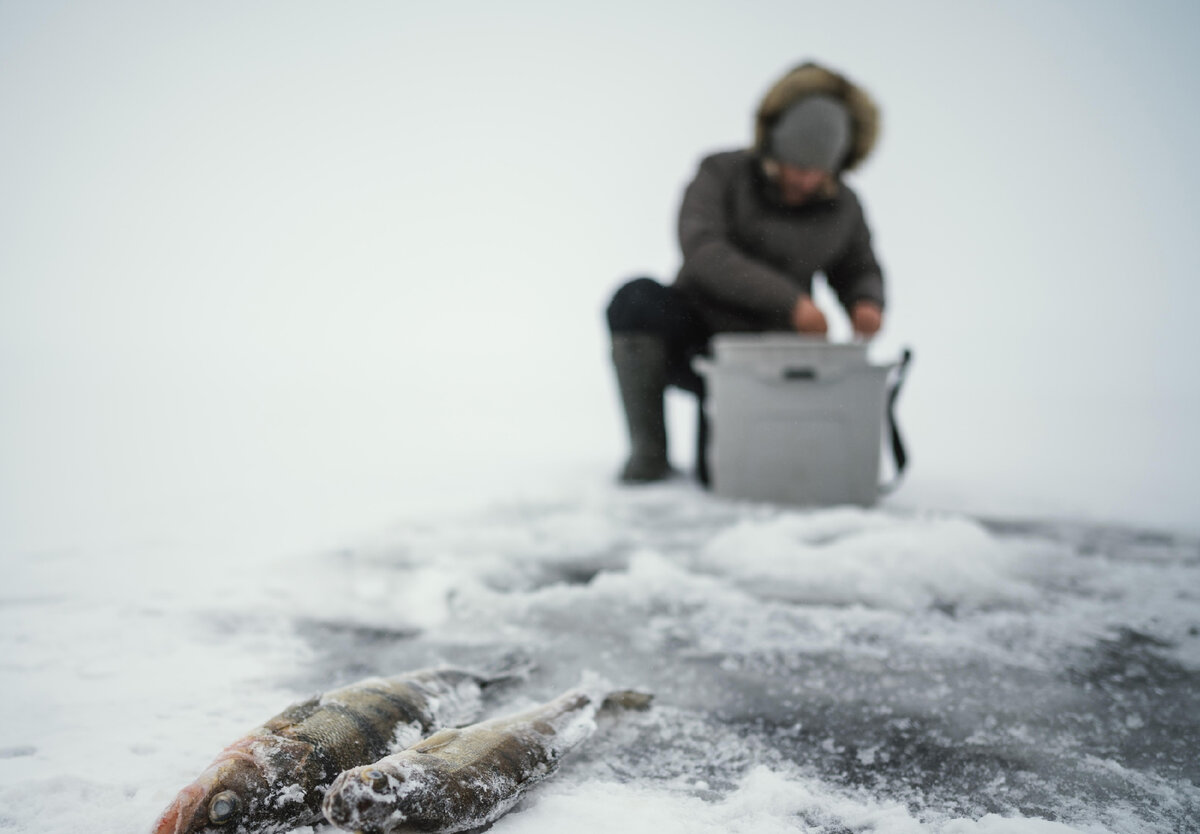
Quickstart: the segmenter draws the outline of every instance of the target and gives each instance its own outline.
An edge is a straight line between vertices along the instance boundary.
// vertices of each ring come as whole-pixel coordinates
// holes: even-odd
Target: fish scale
[[[320,803],[331,780],[345,769],[373,761],[394,751],[399,728],[410,726],[422,735],[472,719],[480,708],[482,687],[496,680],[458,670],[421,670],[396,677],[368,679],[292,705],[222,751],[194,783],[184,788],[155,824],[154,834],[264,834],[287,831],[321,821]]]
[[[389,721],[379,720],[375,721],[355,708],[340,704],[328,704],[300,725],[291,733],[292,737],[310,743],[319,751],[327,751],[326,759],[331,765],[327,770],[331,777],[364,758],[377,757],[386,754],[395,724],[414,722],[421,717],[409,711],[396,710]]]
[[[651,696],[634,692],[616,692],[601,700],[581,690],[571,690],[550,702],[516,714],[465,727],[445,729],[412,746],[369,765],[349,769],[333,781],[322,806],[327,819],[337,827],[367,834],[396,834],[413,831],[449,834],[490,824],[514,806],[528,788],[554,773],[562,756],[587,738],[595,727],[594,718],[599,710],[648,708]]]

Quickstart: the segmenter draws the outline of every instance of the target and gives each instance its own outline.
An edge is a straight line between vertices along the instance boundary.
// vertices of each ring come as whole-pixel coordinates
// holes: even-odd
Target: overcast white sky
[[[600,311],[620,279],[644,272],[670,280],[678,262],[673,223],[681,192],[704,152],[747,144],[756,99],[780,72],[810,56],[843,70],[874,93],[885,113],[880,151],[853,180],[866,205],[893,299],[878,359],[910,344],[918,355],[901,408],[913,455],[912,477],[895,499],[902,506],[1045,513],[1196,529],[1200,518],[1200,373],[1196,372],[1200,174],[1191,150],[1200,146],[1200,63],[1193,50],[1199,7],[1171,2],[860,3],[670,2],[549,3],[0,2],[0,547],[38,549],[121,541],[251,536],[299,545],[339,525],[380,525],[414,501],[537,482],[540,472],[578,465],[579,478],[609,478],[624,450]],[[692,419],[672,401],[677,425]]]

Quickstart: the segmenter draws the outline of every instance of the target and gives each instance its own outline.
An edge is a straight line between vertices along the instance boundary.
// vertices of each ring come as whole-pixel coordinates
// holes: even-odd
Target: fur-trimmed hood
[[[853,128],[851,148],[842,166],[842,171],[856,168],[873,150],[879,134],[880,118],[878,107],[867,92],[839,73],[812,62],[806,62],[789,71],[770,88],[763,98],[756,112],[754,152],[760,156],[765,154],[770,129],[789,106],[805,96],[819,93],[834,96],[845,104],[851,116]]]

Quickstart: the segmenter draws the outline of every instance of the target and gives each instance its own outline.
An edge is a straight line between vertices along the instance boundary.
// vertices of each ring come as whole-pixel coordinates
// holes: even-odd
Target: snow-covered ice
[[[607,723],[494,829],[498,832],[933,832],[955,834],[1200,832],[1200,432],[1197,328],[1200,117],[1195,3],[1057,2],[753,3],[330,2],[0,2],[0,801],[0,831],[43,834],[141,832],[222,747],[293,701],[358,679],[436,663],[481,667],[520,649],[537,665],[527,683],[498,692],[488,714],[531,705],[591,678],[655,692],[654,709]],[[623,446],[601,311],[619,280],[639,273],[669,280],[679,262],[672,230],[680,196],[702,154],[747,143],[754,100],[781,71],[809,57],[843,69],[875,94],[885,113],[879,154],[854,176],[890,283],[887,325],[872,349],[882,361],[911,344],[916,358],[898,410],[913,457],[905,485],[880,508],[801,511],[719,500],[682,482],[627,492],[608,486]],[[675,462],[688,462],[692,412],[671,397]],[[816,285],[835,339],[850,332],[826,285]]]
[[[116,556],[98,564],[81,553],[27,559],[14,566],[0,612],[5,678],[0,713],[29,719],[4,722],[0,742],[0,827],[21,831],[139,831],[227,743],[292,701],[361,677],[439,663],[478,667],[523,651],[537,665],[529,680],[506,691],[492,713],[544,700],[590,676],[656,693],[653,709],[612,720],[495,829],[505,832],[586,831],[709,831],[1164,832],[1186,830],[1200,814],[1196,751],[1200,746],[1200,544],[1191,538],[1068,524],[998,522],[897,508],[794,510],[717,499],[683,482],[635,490],[588,486],[413,519],[341,549],[229,565],[200,560],[189,583]],[[96,572],[129,575],[99,594]]]

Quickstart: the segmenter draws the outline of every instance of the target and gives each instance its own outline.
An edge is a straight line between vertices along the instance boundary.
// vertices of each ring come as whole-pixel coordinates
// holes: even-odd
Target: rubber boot
[[[629,434],[631,451],[618,479],[624,483],[642,483],[663,480],[672,474],[667,455],[667,442],[664,413],[664,397],[667,373],[667,358],[665,344],[660,336],[643,333],[620,333],[612,335],[612,357]]]

